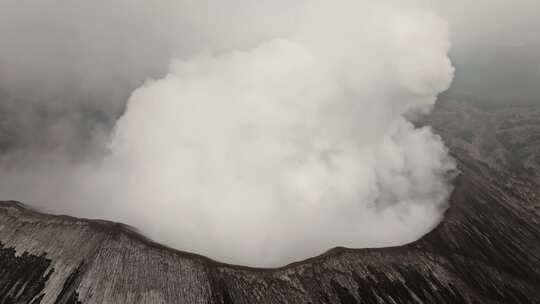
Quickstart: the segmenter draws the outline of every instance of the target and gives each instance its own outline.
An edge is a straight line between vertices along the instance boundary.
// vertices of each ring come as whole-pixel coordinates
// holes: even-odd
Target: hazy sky
[[[252,47],[265,38],[278,36],[296,26],[295,14],[307,1],[259,1],[237,0],[223,2],[206,0],[196,1],[161,1],[157,4],[144,1],[74,1],[60,0],[55,2],[26,0],[0,0],[0,37],[2,44],[0,55],[0,87],[18,97],[50,102],[66,99],[71,104],[77,100],[110,111],[112,107],[123,108],[128,93],[147,77],[163,75],[172,56],[178,57],[189,56],[206,48],[221,50]],[[450,23],[455,65],[464,68],[473,65],[467,74],[479,73],[475,77],[499,82],[504,69],[497,68],[515,62],[529,68],[521,73],[513,73],[512,83],[529,83],[532,73],[538,75],[540,39],[535,30],[540,24],[537,14],[540,4],[533,0],[504,1],[500,0],[460,1],[384,1],[399,6],[413,5],[434,11]],[[522,56],[523,51],[532,55]],[[514,52],[517,47],[525,49]]]
[[[540,9],[540,2],[532,0],[508,1],[496,0],[471,1],[440,1],[438,12],[449,21],[452,33],[453,47],[451,56],[457,69],[456,78],[454,84],[456,91],[491,98],[501,98],[510,101],[514,99],[540,99],[540,37],[537,30],[540,26],[540,17],[537,13]]]

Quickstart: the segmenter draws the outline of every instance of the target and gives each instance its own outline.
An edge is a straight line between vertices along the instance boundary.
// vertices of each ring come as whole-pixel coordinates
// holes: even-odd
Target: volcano
[[[540,303],[540,199],[538,170],[540,166],[540,103],[527,101],[498,103],[475,97],[447,95],[441,97],[431,114],[416,121],[417,125],[430,125],[444,140],[457,163],[459,171],[444,219],[434,230],[415,242],[404,246],[372,249],[334,248],[319,256],[278,268],[266,269],[224,264],[199,255],[178,251],[153,242],[126,225],[111,222],[45,214],[21,203],[9,201],[0,203],[0,303],[347,303]]]

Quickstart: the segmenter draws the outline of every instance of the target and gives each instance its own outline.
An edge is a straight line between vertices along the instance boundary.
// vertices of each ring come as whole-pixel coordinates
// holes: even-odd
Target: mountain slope
[[[170,249],[151,242],[124,225],[108,222],[41,214],[14,202],[0,202],[0,303],[540,303],[540,204],[536,181],[504,165],[496,164],[476,153],[476,146],[463,144],[456,136],[455,127],[444,123],[450,115],[469,115],[470,110],[454,110],[463,106],[450,101],[444,107],[439,104],[427,121],[445,139],[458,163],[460,171],[445,219],[436,229],[416,242],[405,246],[379,249],[354,249],[336,248],[320,256],[277,269],[258,269],[222,264],[200,256]]]

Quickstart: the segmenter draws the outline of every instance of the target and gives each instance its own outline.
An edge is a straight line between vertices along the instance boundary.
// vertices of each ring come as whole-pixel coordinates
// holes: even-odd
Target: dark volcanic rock
[[[430,122],[446,140],[458,162],[461,173],[455,182],[455,188],[444,221],[433,231],[414,243],[405,246],[379,249],[354,249],[336,248],[320,256],[277,269],[258,269],[222,264],[200,256],[170,249],[150,241],[121,224],[41,214],[14,202],[0,203],[0,303],[493,303],[540,303],[540,205],[536,181],[500,164],[495,165],[475,153],[474,145],[465,145],[442,123],[449,114],[439,109],[430,117]]]

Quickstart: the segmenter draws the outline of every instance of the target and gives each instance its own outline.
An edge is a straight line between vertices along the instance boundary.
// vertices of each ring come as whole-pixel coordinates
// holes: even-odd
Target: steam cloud
[[[416,128],[403,117],[407,113],[429,110],[437,95],[449,87],[454,73],[448,55],[450,44],[446,22],[422,5],[404,5],[397,2],[344,1],[338,5],[321,1],[299,2],[284,13],[283,4],[261,8],[245,4],[246,17],[236,21],[213,14],[217,28],[202,22],[209,5],[202,2],[195,8],[184,2],[181,22],[171,12],[175,5],[152,9],[141,3],[130,4],[113,0],[116,9],[124,10],[142,22],[131,27],[110,27],[120,15],[97,10],[106,22],[98,30],[89,26],[92,13],[80,21],[68,13],[77,12],[71,2],[63,2],[55,8],[66,14],[66,20],[45,20],[27,12],[25,5],[3,0],[2,5],[24,11],[25,21],[37,20],[53,27],[73,29],[71,36],[59,40],[71,45],[65,48],[69,64],[57,66],[41,60],[54,55],[54,48],[36,56],[30,52],[22,56],[10,53],[33,46],[34,40],[19,40],[0,55],[0,79],[5,91],[5,111],[18,116],[16,100],[31,100],[30,106],[44,99],[60,109],[98,99],[112,129],[105,122],[80,131],[88,138],[79,141],[80,133],[64,135],[70,127],[56,125],[46,132],[87,144],[89,150],[76,157],[62,145],[6,148],[0,173],[2,193],[52,211],[122,221],[135,226],[153,238],[177,248],[200,253],[227,262],[259,266],[276,266],[315,255],[335,246],[370,247],[397,245],[416,240],[440,221],[450,190],[449,179],[454,166],[442,141],[427,128]],[[142,29],[152,46],[136,44],[136,35],[113,47],[104,45],[112,36]],[[131,93],[124,110],[118,99],[148,76],[152,77]],[[91,66],[97,58],[116,67],[111,73]],[[101,32],[97,44],[70,40]],[[170,56],[174,57],[165,76],[159,76]],[[35,66],[18,64],[13,58],[35,61]],[[195,31],[184,40],[178,31]],[[48,66],[53,70],[50,78],[46,73]],[[124,50],[130,59],[121,58]],[[122,113],[117,122],[114,113]],[[14,33],[4,29],[2,35]]]

